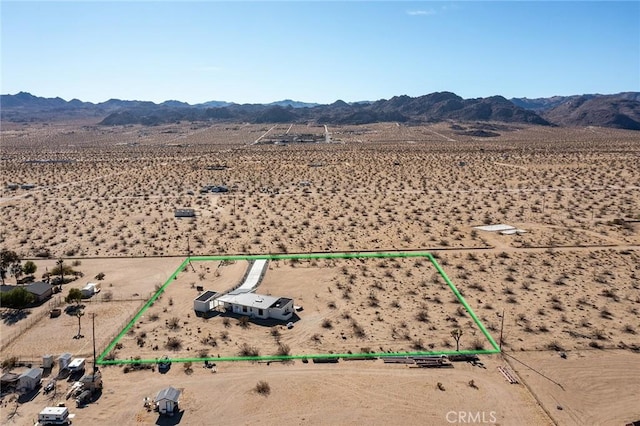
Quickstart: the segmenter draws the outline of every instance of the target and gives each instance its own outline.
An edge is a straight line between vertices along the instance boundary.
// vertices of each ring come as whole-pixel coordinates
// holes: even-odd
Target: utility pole
[[[92,312],[92,330],[93,350],[93,374],[95,375],[98,369],[97,367],[96,360],[96,353],[95,332],[95,318],[96,314]]]
[[[190,246],[190,237],[191,236],[187,235],[187,257],[188,263],[191,267],[194,273],[195,271],[195,269],[191,262],[190,257],[191,253]]]
[[[500,341],[499,346],[500,350],[502,351],[503,330],[504,324],[504,320],[505,312],[503,308],[503,310],[501,320],[501,325],[499,343]]]

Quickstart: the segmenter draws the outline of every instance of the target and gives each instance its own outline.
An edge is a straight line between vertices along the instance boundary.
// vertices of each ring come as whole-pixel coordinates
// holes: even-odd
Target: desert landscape
[[[246,317],[222,314],[195,316],[193,301],[202,290],[225,291],[242,281],[248,261],[196,261],[172,275],[187,256],[357,252],[431,252],[502,350],[502,354],[480,355],[480,363],[453,362],[453,368],[432,369],[384,363],[380,357],[325,363],[297,359],[285,362],[217,362],[214,370],[196,362],[176,362],[162,375],[155,364],[101,366],[105,389],[97,400],[83,408],[70,407],[75,424],[211,424],[215,422],[241,424],[294,422],[298,424],[466,424],[470,414],[477,424],[623,424],[640,420],[636,400],[640,390],[640,140],[636,131],[596,127],[569,128],[513,124],[484,124],[500,134],[491,138],[475,136],[476,123],[446,121],[432,124],[381,123],[362,125],[268,124],[179,122],[154,126],[98,126],[92,120],[2,124],[1,246],[36,264],[36,279],[63,262],[79,273],[48,301],[20,312],[2,307],[0,358],[4,373],[41,365],[43,355],[69,352],[92,360],[92,318],[98,355],[103,352],[123,329],[128,329],[108,356],[110,360],[252,356],[456,351],[452,330],[461,330],[460,350],[491,349],[491,345],[427,258],[271,260],[257,293],[292,298],[299,309],[290,329],[285,323],[251,321]],[[2,393],[2,424],[31,425],[42,407],[64,402],[69,383],[58,380],[54,394],[36,393],[26,402],[14,393]],[[180,415],[168,420],[143,408],[143,399],[170,385],[182,391]],[[64,301],[70,290],[98,280],[102,291],[83,302],[83,318],[65,313],[50,319],[51,308],[74,306]],[[477,228],[499,223],[521,231],[507,235]],[[163,292],[136,321],[135,316],[163,285]],[[510,384],[497,367],[505,367],[518,381]],[[194,217],[176,217],[176,209],[193,209]],[[222,187],[228,191],[212,192],[206,187]],[[80,323],[85,337],[76,340]]]

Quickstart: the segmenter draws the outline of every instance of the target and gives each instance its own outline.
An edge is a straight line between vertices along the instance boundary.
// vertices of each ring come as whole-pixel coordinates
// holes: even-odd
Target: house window
[[[245,312],[246,314],[247,310],[247,306],[243,306],[243,312]]]
[[[258,312],[258,313],[261,317],[263,314],[263,309],[259,309]]]

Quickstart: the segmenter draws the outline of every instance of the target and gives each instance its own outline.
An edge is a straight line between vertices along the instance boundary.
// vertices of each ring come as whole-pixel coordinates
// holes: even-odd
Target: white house
[[[22,373],[18,378],[18,383],[17,387],[19,391],[24,392],[28,392],[34,390],[40,383],[42,378],[43,370],[40,368],[32,368]]]
[[[181,391],[172,387],[168,387],[161,390],[157,395],[154,401],[157,407],[160,414],[164,414],[173,415],[178,409],[179,398],[181,393]]]
[[[251,293],[243,293],[241,294],[230,294],[222,296],[218,298],[218,305],[222,305],[225,309],[237,314],[246,315],[253,318],[287,320],[292,317],[294,310],[292,299],[281,297],[276,297]]]
[[[194,301],[194,311],[199,312],[206,313],[212,311],[214,308],[214,302],[218,293],[214,291],[205,291],[197,297]]]

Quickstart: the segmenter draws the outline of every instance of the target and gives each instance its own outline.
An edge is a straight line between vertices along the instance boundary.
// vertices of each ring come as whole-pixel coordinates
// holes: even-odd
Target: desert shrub
[[[109,290],[105,291],[104,291],[102,295],[102,300],[106,302],[113,300],[113,292]]]
[[[225,328],[229,328],[231,326],[230,319],[228,317],[224,317],[226,318],[223,318],[223,325]]]
[[[238,319],[238,324],[241,328],[246,329],[250,326],[249,318],[245,316],[243,316]]]
[[[179,318],[175,317],[173,317],[168,320],[167,321],[167,327],[172,330],[176,330],[180,328],[179,322]]]
[[[258,394],[266,396],[270,394],[271,391],[270,386],[267,381],[259,381],[254,389]]]
[[[94,277],[95,279],[100,281],[104,279],[105,278],[105,274],[102,272],[99,273]]]
[[[280,329],[279,331],[278,327],[272,327],[270,331],[271,336],[278,342],[281,336]]]
[[[361,338],[362,338],[366,337],[366,333],[363,327],[354,320],[353,320],[351,325],[355,336]]]
[[[332,321],[329,319],[324,319],[322,322],[322,327],[326,329],[331,329],[333,326]]]
[[[557,351],[563,351],[565,350],[555,339],[547,344],[547,349]]]
[[[183,364],[184,372],[189,375],[193,373],[192,362],[188,361]]]
[[[419,310],[416,315],[416,319],[419,321],[423,322],[427,322],[429,321],[429,317],[428,310],[425,306],[422,306]]]
[[[179,337],[171,336],[173,337],[168,337],[167,341],[164,346],[168,349],[176,351],[181,349],[182,347],[182,341]]]
[[[256,357],[260,355],[259,349],[246,343],[242,343],[244,344],[240,347],[239,355],[243,357]]]
[[[484,350],[484,343],[480,340],[476,338],[471,343],[471,347],[475,350]]]
[[[279,343],[277,353],[275,353],[279,356],[289,356],[290,354],[290,347],[287,345],[283,343]]]

